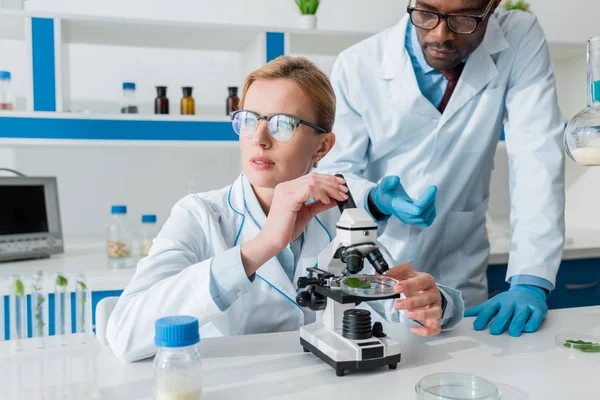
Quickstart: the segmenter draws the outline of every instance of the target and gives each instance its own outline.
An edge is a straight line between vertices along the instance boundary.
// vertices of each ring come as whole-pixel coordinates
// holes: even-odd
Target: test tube
[[[5,335],[5,303],[4,299],[6,294],[5,281],[3,277],[0,277],[0,342],[6,340]]]
[[[75,295],[76,302],[75,306],[76,314],[76,332],[82,334],[80,338],[84,343],[92,333],[91,308],[91,292],[88,287],[86,273],[80,272],[75,275],[75,283],[76,287],[75,289],[76,297]]]
[[[20,275],[13,275],[10,280],[10,327],[11,331],[9,339],[14,340],[14,346],[17,351],[21,351],[23,345],[22,340],[27,338],[27,306],[24,281]]]
[[[54,290],[55,302],[55,335],[61,336],[60,341],[61,344],[66,344],[67,339],[66,337],[70,332],[70,306],[69,308],[70,299],[69,282],[66,276],[62,274],[56,274],[54,280],[55,286]]]
[[[39,271],[33,275],[31,286],[31,301],[32,337],[37,339],[37,344],[38,348],[43,348],[45,344],[45,340],[44,337],[47,336],[48,328],[48,299],[46,287],[46,279],[45,274],[41,271]]]

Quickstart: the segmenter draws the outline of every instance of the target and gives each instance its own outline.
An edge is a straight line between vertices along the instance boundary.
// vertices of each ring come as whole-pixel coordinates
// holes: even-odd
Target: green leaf
[[[19,279],[15,279],[14,284],[14,291],[15,295],[19,297],[23,297],[24,295],[24,286],[23,282]]]
[[[346,279],[346,285],[353,288],[368,289],[371,287],[371,282],[369,281],[362,280],[358,278],[350,278]]]
[[[87,290],[87,287],[83,281],[77,281],[77,285],[79,286],[80,290],[84,291]]]
[[[68,284],[68,279],[61,275],[58,275],[56,278],[56,285],[62,287],[66,287]]]

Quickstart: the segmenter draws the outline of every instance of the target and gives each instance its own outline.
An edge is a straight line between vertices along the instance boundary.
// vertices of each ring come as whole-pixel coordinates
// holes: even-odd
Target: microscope
[[[371,323],[371,311],[355,308],[361,302],[401,297],[388,291],[367,290],[364,294],[357,295],[355,291],[343,290],[343,280],[357,274],[363,269],[365,257],[378,273],[382,274],[389,269],[377,245],[377,225],[366,210],[357,207],[348,191],[348,200],[337,203],[342,215],[336,225],[336,237],[318,256],[318,268],[307,268],[309,275],[298,279],[298,287],[305,290],[298,294],[296,300],[301,307],[307,307],[316,312],[316,322],[300,327],[300,341],[305,352],[311,352],[336,370],[336,376],[343,376],[348,372],[378,368],[387,366],[394,370],[401,359],[401,344],[385,335],[381,322]]]

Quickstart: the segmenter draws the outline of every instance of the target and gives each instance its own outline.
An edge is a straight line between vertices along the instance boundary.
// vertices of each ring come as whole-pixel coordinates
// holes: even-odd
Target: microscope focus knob
[[[380,338],[388,336],[384,333],[383,329],[383,325],[380,323],[382,322],[376,322],[373,324],[372,331],[372,335],[377,338]]]
[[[302,291],[297,295],[296,299],[296,303],[297,301],[298,305],[305,308],[310,306],[311,300],[311,296],[309,292],[307,291]]]

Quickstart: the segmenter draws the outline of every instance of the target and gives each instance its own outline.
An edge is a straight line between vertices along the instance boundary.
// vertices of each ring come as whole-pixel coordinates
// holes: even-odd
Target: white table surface
[[[116,270],[109,270],[104,241],[100,238],[93,237],[89,238],[65,238],[65,253],[45,259],[0,263],[0,277],[6,277],[16,274],[31,276],[39,270],[49,273],[63,272],[70,273],[81,271],[86,271],[90,288],[94,291],[123,290],[135,273],[135,268]],[[600,230],[571,227],[567,229],[567,241],[563,259],[600,258]],[[489,264],[506,264],[508,260],[510,229],[507,221],[495,221],[490,233],[490,240],[491,248]]]
[[[382,369],[337,377],[334,370],[310,353],[303,353],[297,332],[205,339],[201,343],[205,382],[203,400],[230,399],[370,399],[384,400],[414,399],[414,385],[425,375],[438,372],[458,372],[475,374],[493,382],[503,391],[503,400],[600,399],[600,353],[590,354],[570,352],[555,346],[554,338],[558,333],[571,332],[600,334],[600,306],[550,311],[549,316],[538,332],[513,339],[507,335],[493,336],[487,332],[477,332],[472,329],[472,319],[467,319],[456,329],[433,338],[421,338],[411,335],[406,324],[386,328],[387,334],[401,341],[404,346],[401,362],[396,370]],[[152,360],[129,364],[119,362],[107,347],[103,347],[100,358],[99,383],[103,399],[152,399]]]

